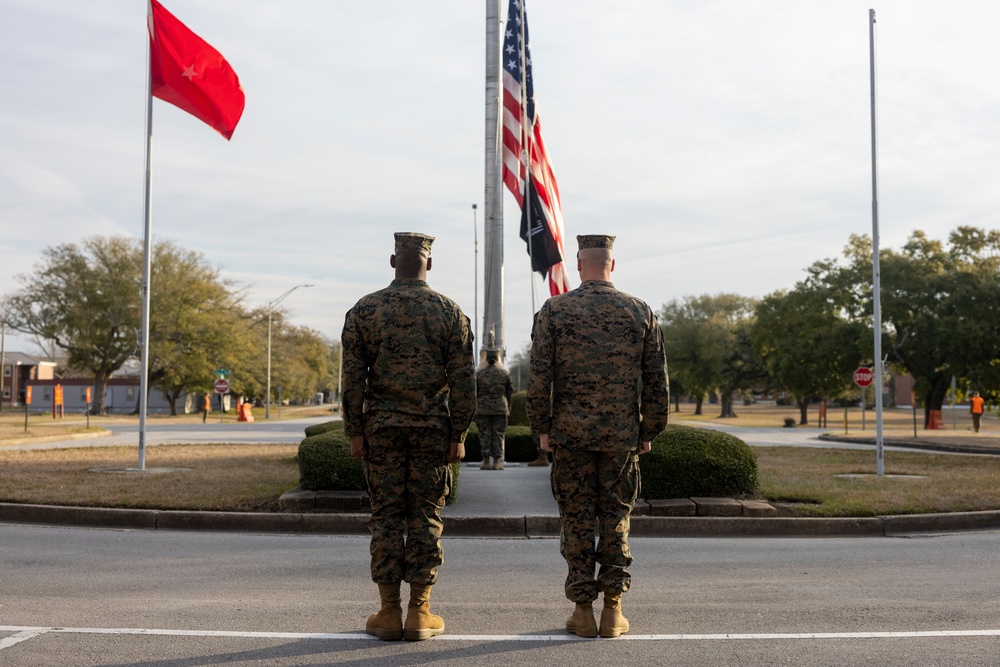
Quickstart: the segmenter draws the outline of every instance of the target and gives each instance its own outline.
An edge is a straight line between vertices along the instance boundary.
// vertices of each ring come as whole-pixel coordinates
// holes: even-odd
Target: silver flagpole
[[[485,166],[484,221],[485,230],[484,247],[484,313],[481,331],[481,348],[492,331],[495,345],[503,353],[505,349],[503,315],[503,214],[501,131],[501,38],[501,0],[486,0]]]
[[[870,47],[871,128],[872,184],[873,302],[874,354],[875,379],[876,441],[877,465],[877,476],[884,476],[883,424],[883,363],[881,345],[880,272],[878,206],[877,130],[876,89],[875,9],[869,9]]]
[[[147,92],[144,200],[143,255],[141,292],[141,317],[139,343],[141,351],[140,389],[139,400],[139,437],[138,470],[145,470],[145,462],[146,450],[145,446],[148,386],[149,361],[148,356],[149,338],[151,252],[151,165],[152,105],[151,82],[151,44],[147,52]],[[147,16],[149,33],[152,34],[152,5],[148,2],[148,12]]]

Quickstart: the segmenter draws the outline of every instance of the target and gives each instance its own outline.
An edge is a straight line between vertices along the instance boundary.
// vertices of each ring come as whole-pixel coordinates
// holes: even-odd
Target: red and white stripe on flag
[[[502,136],[502,180],[521,208],[525,207],[524,196],[525,165],[522,160],[526,125],[530,126],[530,139],[526,142],[530,148],[529,162],[533,187],[541,205],[547,229],[557,245],[562,261],[549,267],[547,274],[551,296],[569,291],[564,246],[564,230],[558,186],[542,136],[540,120],[534,107],[530,55],[526,58],[528,62],[526,70],[527,91],[523,90],[521,83],[521,34],[527,34],[527,26],[521,24],[519,0],[511,0],[508,11],[505,47],[503,55]],[[528,123],[522,123],[522,101],[528,109]],[[529,51],[525,43],[524,52]]]

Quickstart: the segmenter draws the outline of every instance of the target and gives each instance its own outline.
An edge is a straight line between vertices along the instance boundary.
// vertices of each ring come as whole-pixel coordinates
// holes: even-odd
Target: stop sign
[[[854,372],[853,377],[854,382],[860,387],[864,388],[870,386],[874,379],[874,375],[871,369],[866,367],[860,367]]]
[[[219,379],[215,381],[215,392],[219,394],[224,394],[228,392],[229,388],[229,384],[227,380],[223,379]]]

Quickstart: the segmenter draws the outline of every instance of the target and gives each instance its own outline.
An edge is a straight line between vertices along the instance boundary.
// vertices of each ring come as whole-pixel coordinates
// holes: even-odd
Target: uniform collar
[[[426,286],[427,282],[423,280],[415,279],[394,279],[391,283],[391,285],[396,286]]]
[[[580,288],[591,287],[615,287],[611,281],[599,280],[588,280],[581,283]]]

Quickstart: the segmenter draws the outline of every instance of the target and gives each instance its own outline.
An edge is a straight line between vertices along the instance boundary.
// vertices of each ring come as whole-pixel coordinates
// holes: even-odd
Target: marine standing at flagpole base
[[[542,448],[553,453],[551,483],[562,523],[560,550],[568,565],[565,594],[576,606],[566,625],[568,631],[581,637],[616,637],[630,630],[621,610],[622,595],[630,589],[631,577],[627,569],[633,561],[628,544],[631,512],[640,490],[639,455],[650,451],[652,440],[668,425],[669,397],[663,337],[653,312],[645,302],[615,289],[609,278],[616,264],[612,256],[613,235],[578,236],[577,266],[582,284],[572,291],[550,298],[537,313],[533,327],[527,406],[531,427],[540,433]],[[593,603],[602,592],[604,604],[599,625],[595,621]]]
[[[513,389],[510,373],[499,362],[499,352],[495,349],[487,349],[486,354],[486,365],[476,371],[476,383],[477,409],[475,418],[483,460],[481,470],[504,470],[504,440]],[[490,463],[491,455],[493,459],[492,467]]]
[[[430,254],[433,237],[414,233],[397,233],[391,263],[396,277],[387,288],[363,297],[346,315],[342,337],[344,390],[343,405],[345,432],[351,439],[351,455],[365,461],[365,475],[371,503],[371,575],[379,590],[381,609],[366,622],[366,632],[383,640],[422,640],[444,633],[444,619],[430,612],[429,597],[443,560],[441,511],[451,484],[450,462],[462,461],[466,434],[476,409],[471,323],[455,302],[429,288],[425,278],[432,265]],[[411,584],[405,624],[402,618],[401,581]]]

